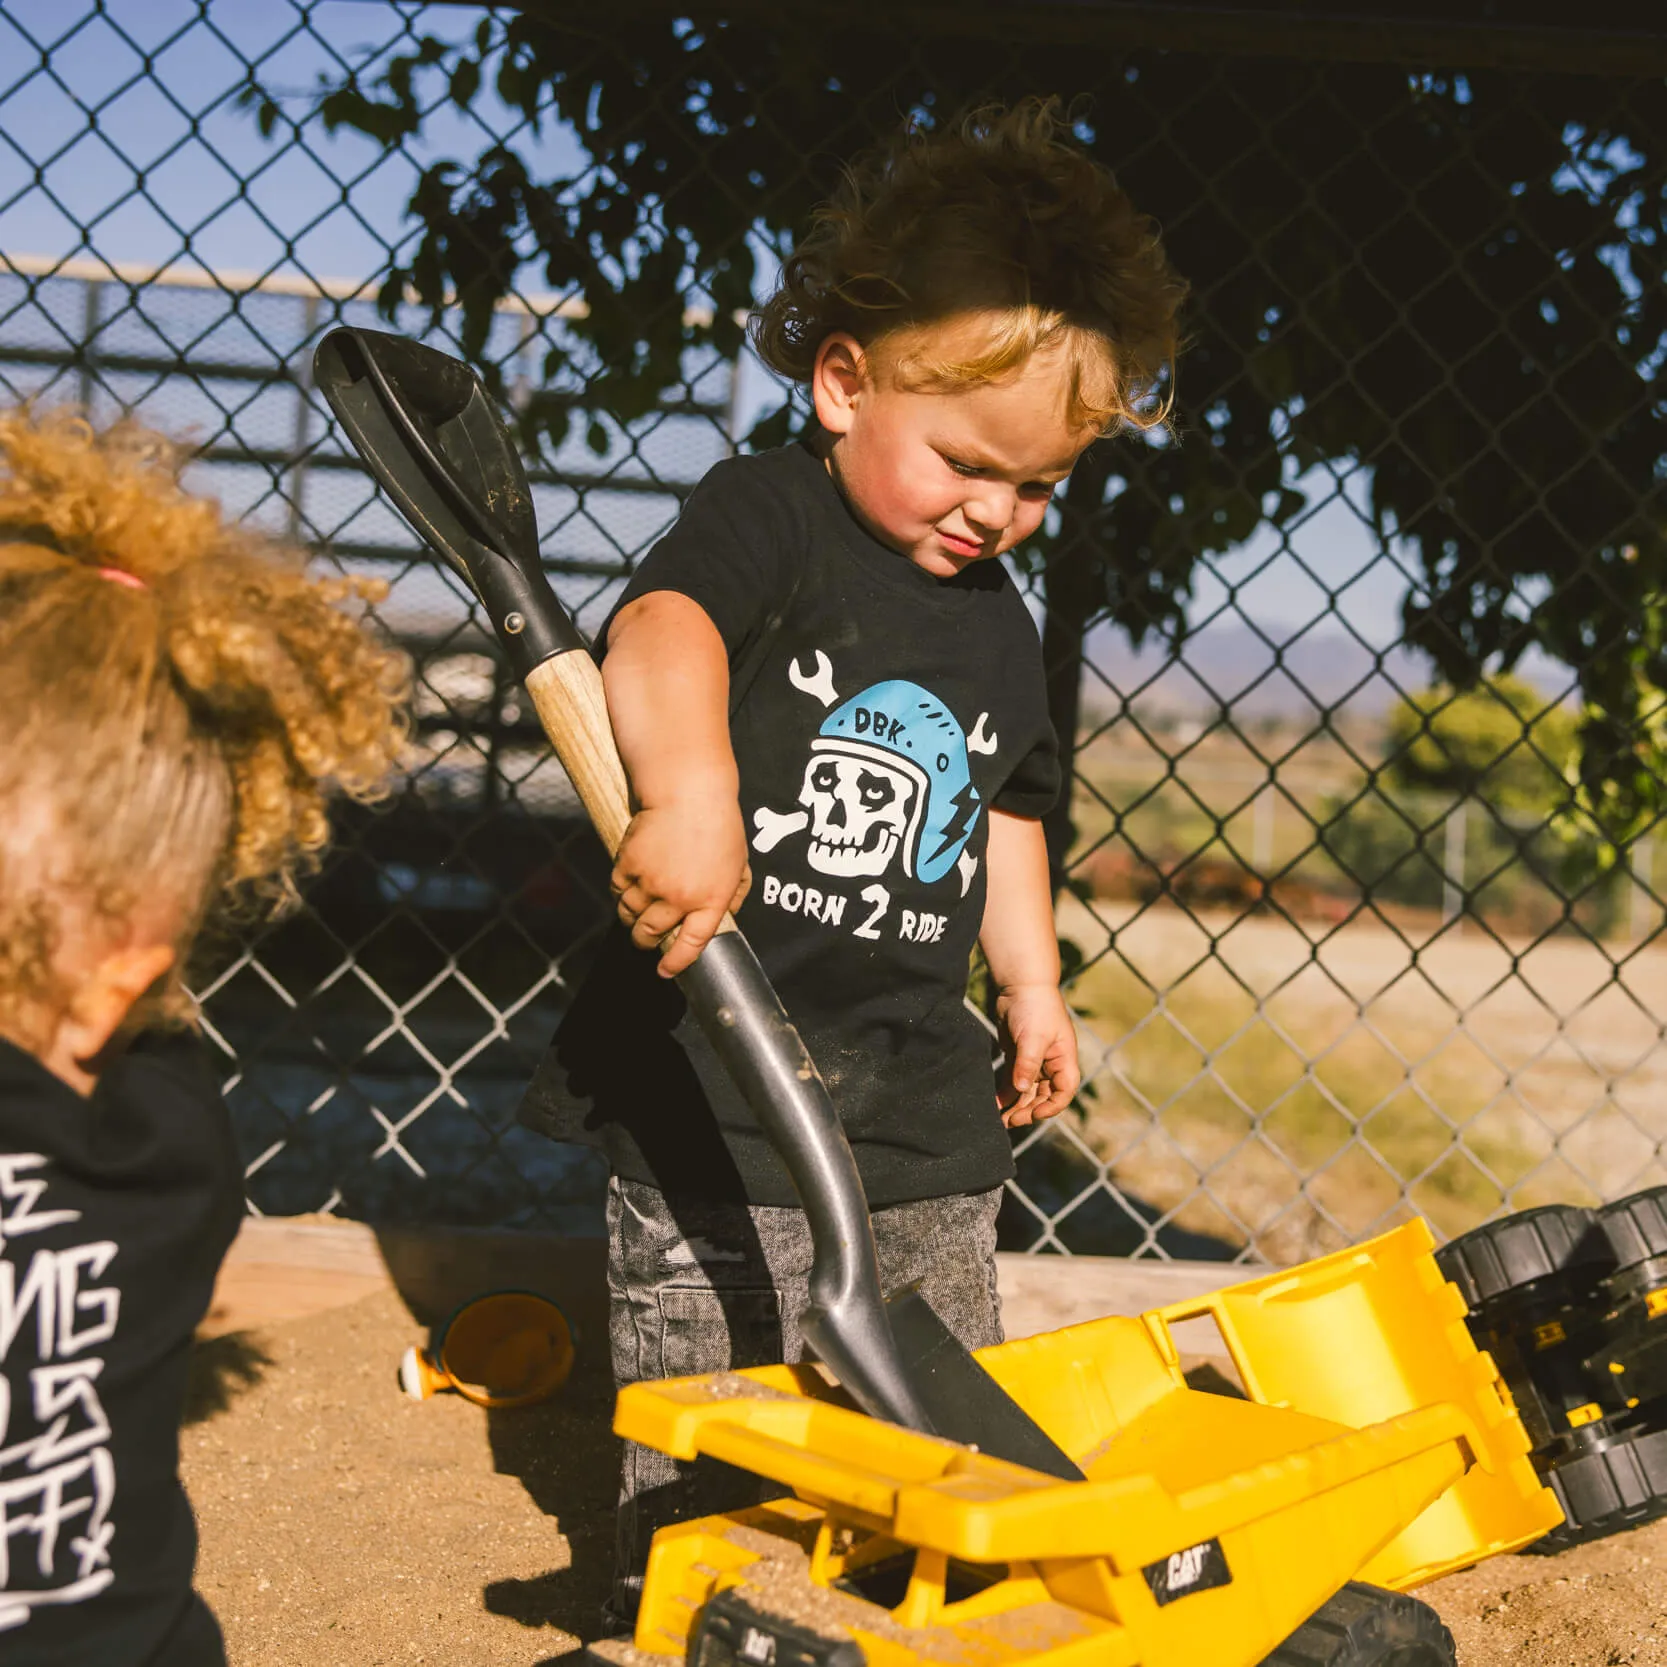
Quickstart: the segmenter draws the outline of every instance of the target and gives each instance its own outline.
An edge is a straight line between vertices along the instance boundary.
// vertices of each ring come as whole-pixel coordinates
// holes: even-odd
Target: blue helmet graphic
[[[901,853],[905,873],[931,884],[951,870],[975,827],[982,800],[970,777],[965,732],[948,708],[926,689],[911,681],[891,680],[871,686],[830,712],[811,747],[813,757],[830,755],[884,765],[905,775],[915,786]]]

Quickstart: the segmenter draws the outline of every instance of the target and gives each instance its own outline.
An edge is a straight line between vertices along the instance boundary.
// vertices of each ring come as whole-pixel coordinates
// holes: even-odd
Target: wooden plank
[[[206,1336],[266,1326],[332,1309],[394,1287],[421,1321],[434,1325],[468,1298],[494,1289],[527,1288],[558,1302],[581,1333],[606,1346],[605,1241],[534,1232],[374,1226],[330,1217],[247,1218],[227,1259],[204,1330]],[[1266,1270],[1239,1264],[1003,1254],[996,1259],[1007,1335],[1018,1338],[1109,1314],[1133,1314],[1214,1290]]]
[[[1270,1271],[1262,1267],[1234,1263],[997,1253],[998,1284],[1002,1299],[1004,1329],[1009,1338],[1024,1337],[1113,1314],[1132,1315],[1201,1295]]]

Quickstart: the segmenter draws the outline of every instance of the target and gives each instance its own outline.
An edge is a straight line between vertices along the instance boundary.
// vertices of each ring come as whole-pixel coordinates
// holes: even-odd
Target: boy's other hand
[[[629,824],[617,854],[611,880],[620,918],[630,929],[634,944],[650,950],[675,931],[675,939],[665,947],[658,969],[662,977],[674,977],[691,965],[716,931],[725,913],[738,909],[750,886],[747,840],[739,803],[731,796],[720,794],[643,807]]]
[[[1053,1117],[1069,1105],[1081,1082],[1075,1027],[1061,992],[1055,984],[1006,987],[998,997],[997,1010],[1006,1061],[1006,1081],[997,1093],[1004,1126],[1022,1127]]]

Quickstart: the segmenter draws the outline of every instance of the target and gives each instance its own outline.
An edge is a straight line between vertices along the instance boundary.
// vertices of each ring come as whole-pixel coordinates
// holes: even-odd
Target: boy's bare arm
[[[728,732],[729,665],[723,639],[701,606],[678,592],[659,591],[640,597],[622,609],[610,627],[602,674],[614,732],[633,791],[635,812],[616,857],[612,883],[621,916],[639,947],[651,948],[675,930],[678,936],[662,956],[659,971],[670,978],[691,964],[712,935],[725,911],[738,908],[750,883],[746,836],[738,799],[738,774]]]
[[[997,992],[997,1014],[1008,1056],[1009,1085],[999,1097],[1006,1126],[1023,1126],[1055,1115],[1069,1104],[1080,1083],[1075,1028],[1059,987],[1061,969],[1053,914],[1046,847],[1041,822],[993,810],[989,814],[986,905],[980,941]]]

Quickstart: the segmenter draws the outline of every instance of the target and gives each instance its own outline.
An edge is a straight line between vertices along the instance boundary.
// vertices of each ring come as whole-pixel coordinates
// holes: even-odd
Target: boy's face
[[[1038,529],[1055,486],[1065,478],[1096,432],[1067,422],[1066,373],[1061,355],[1043,350],[1003,380],[945,392],[914,391],[874,368],[852,337],[834,336],[821,347],[813,389],[818,418],[835,439],[828,464],[853,510],[875,536],[936,578],[951,578],[970,564],[1010,550]]]

